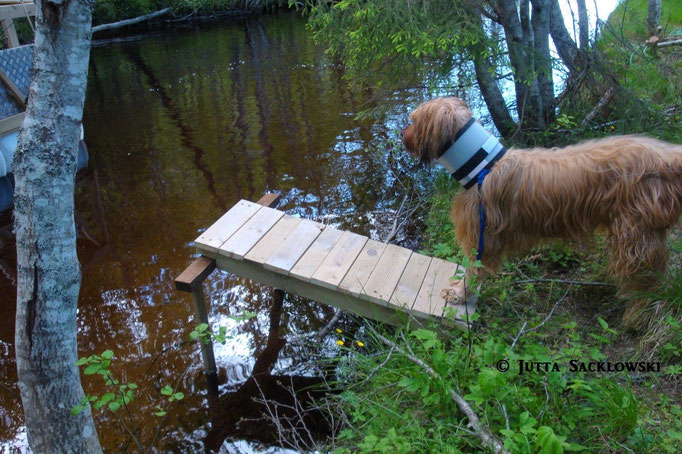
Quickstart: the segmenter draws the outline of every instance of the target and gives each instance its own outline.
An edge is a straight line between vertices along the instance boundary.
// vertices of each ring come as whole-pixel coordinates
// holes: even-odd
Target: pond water
[[[112,349],[115,353],[112,369],[117,377],[140,386],[132,408],[142,441],[149,443],[161,421],[151,413],[161,401],[158,389],[169,383],[187,396],[171,410],[157,448],[165,453],[201,451],[207,433],[217,425],[209,423],[198,345],[187,340],[195,324],[190,296],[175,291],[173,280],[196,257],[192,241],[239,199],[256,200],[270,190],[284,195],[279,207],[291,214],[332,224],[378,238],[393,223],[394,211],[405,193],[400,176],[411,171],[384,146],[404,124],[411,100],[398,93],[390,102],[394,106],[381,123],[355,120],[357,112],[370,107],[370,92],[353,87],[344,78],[344,71],[313,44],[303,21],[292,14],[201,25],[93,45],[83,125],[90,154],[90,170],[80,175],[76,198],[79,228],[79,257],[84,271],[79,304],[79,344],[81,356]],[[272,441],[274,433],[261,423],[235,423],[254,405],[243,385],[268,341],[272,290],[225,273],[215,272],[204,285],[212,322],[227,327],[233,338],[215,350],[220,373],[224,428],[213,438]],[[26,445],[14,363],[15,247],[6,218],[0,242],[0,453]],[[329,321],[333,309],[291,296],[285,296],[279,332],[283,337],[312,333]],[[304,345],[288,343],[280,352],[272,373],[304,381],[318,375]],[[134,451],[134,447],[114,417],[95,413],[101,443],[108,452]],[[104,391],[97,378],[83,377],[84,389],[93,395]],[[398,241],[414,247],[415,232],[401,231]],[[250,311],[258,316],[240,324],[228,317]],[[334,339],[329,339],[328,353],[334,355]]]

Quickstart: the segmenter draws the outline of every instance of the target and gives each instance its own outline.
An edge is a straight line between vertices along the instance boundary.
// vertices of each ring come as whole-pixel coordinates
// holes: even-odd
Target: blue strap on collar
[[[476,258],[477,261],[482,259],[484,248],[484,233],[486,222],[486,215],[485,210],[482,203],[481,190],[485,177],[489,173],[489,169],[483,169],[478,175],[477,179],[479,192],[479,235],[478,250]]]

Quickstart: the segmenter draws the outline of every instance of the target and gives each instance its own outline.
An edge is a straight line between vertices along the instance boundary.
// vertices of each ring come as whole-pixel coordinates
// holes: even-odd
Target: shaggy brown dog
[[[610,249],[610,273],[617,284],[620,296],[628,297],[623,319],[626,327],[642,329],[654,315],[646,309],[647,300],[640,295],[642,291],[652,289],[666,272],[668,259],[666,237],[670,228],[678,222],[682,209],[682,146],[640,136],[617,136],[583,143],[559,149],[510,149],[492,166],[480,189],[475,184],[455,197],[451,214],[457,240],[466,254],[479,245],[479,201],[486,215],[482,261],[484,268],[483,275],[496,272],[509,254],[520,254],[550,239],[588,241],[595,231],[606,232]],[[457,148],[448,149],[461,129],[467,125],[472,115],[466,104],[460,98],[436,98],[424,103],[410,114],[411,124],[403,131],[403,140],[408,151],[425,163],[430,163],[446,152],[457,155]]]

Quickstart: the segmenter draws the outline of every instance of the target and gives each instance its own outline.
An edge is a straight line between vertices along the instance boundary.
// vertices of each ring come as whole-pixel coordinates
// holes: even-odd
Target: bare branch
[[[495,437],[479,418],[463,397],[450,388],[449,390],[451,397],[455,402],[460,410],[466,415],[469,421],[469,426],[481,440],[485,446],[492,449],[497,453],[509,453],[504,447],[502,443]],[[426,363],[412,354],[407,352],[385,337],[376,332],[377,337],[387,346],[393,348],[413,362],[423,368],[426,373],[432,377],[438,379],[443,379],[440,375]]]

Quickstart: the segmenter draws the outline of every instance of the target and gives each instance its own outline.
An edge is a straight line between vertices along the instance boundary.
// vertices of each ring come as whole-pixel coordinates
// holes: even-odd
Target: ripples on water
[[[405,170],[381,147],[405,118],[408,101],[395,95],[393,111],[381,125],[353,120],[357,112],[367,107],[368,93],[353,88],[344,80],[343,68],[332,63],[314,46],[302,20],[290,14],[151,34],[139,40],[124,40],[93,46],[84,121],[92,171],[82,175],[76,198],[80,220],[79,256],[84,270],[79,306],[79,344],[81,356],[112,349],[116,354],[112,369],[120,377],[141,386],[132,408],[145,441],[150,439],[159,421],[151,415],[161,386],[172,383],[189,367],[179,387],[188,396],[172,412],[166,424],[172,431],[161,438],[161,451],[198,451],[208,429],[198,346],[187,341],[193,322],[190,297],[174,291],[173,280],[195,257],[191,241],[241,198],[255,200],[269,190],[283,193],[280,210],[378,237],[378,230],[390,223],[403,191],[394,175]],[[263,286],[216,271],[204,286],[213,322],[233,327],[233,340],[215,350],[222,373],[224,394],[235,391],[249,375],[268,333],[271,292]],[[14,242],[5,228],[2,238],[0,288],[3,299],[0,327],[0,383],[17,393],[13,350],[15,286],[12,273],[15,262]],[[309,333],[326,324],[332,309],[288,295],[284,304],[283,335]],[[0,392],[0,453],[25,443],[20,402],[8,392]],[[313,374],[305,348],[287,345],[275,365],[275,373]],[[104,450],[116,452],[133,448],[125,434],[101,411],[96,418]],[[259,316],[245,323],[235,324],[227,316],[254,310]],[[84,376],[84,388],[91,394],[101,394],[98,380]]]

